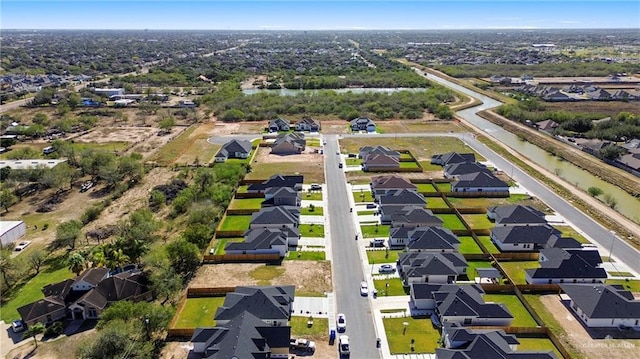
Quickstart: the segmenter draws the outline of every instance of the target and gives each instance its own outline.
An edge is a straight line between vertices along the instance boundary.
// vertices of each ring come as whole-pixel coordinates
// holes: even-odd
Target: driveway
[[[22,338],[23,332],[15,333],[12,331],[10,322],[9,325],[3,321],[0,321],[0,358],[5,358],[8,353],[15,348],[25,343]]]

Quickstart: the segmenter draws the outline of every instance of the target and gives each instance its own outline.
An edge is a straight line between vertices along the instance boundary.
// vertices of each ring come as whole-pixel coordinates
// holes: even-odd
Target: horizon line
[[[572,28],[556,27],[499,27],[465,28],[415,28],[411,29],[403,28],[349,28],[345,27],[331,28],[300,29],[272,28],[266,27],[264,28],[230,29],[173,29],[151,28],[6,28],[8,29],[0,28],[0,32],[3,31],[88,31],[86,30],[95,31],[263,31],[267,32],[282,31],[428,31],[458,31],[481,30],[639,30],[640,27],[579,27]]]

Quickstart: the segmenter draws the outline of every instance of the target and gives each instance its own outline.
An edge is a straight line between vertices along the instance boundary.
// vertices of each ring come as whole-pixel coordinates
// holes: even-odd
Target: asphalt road
[[[366,276],[363,270],[355,236],[356,232],[354,226],[352,215],[349,210],[352,205],[350,198],[351,194],[347,192],[345,173],[337,167],[341,157],[335,154],[339,151],[337,135],[328,135],[325,147],[325,172],[327,188],[326,194],[330,206],[328,212],[332,252],[333,280],[335,296],[336,313],[345,313],[347,325],[346,335],[350,338],[351,358],[379,358],[380,354],[376,346],[376,336],[369,298],[360,295],[360,283]]]

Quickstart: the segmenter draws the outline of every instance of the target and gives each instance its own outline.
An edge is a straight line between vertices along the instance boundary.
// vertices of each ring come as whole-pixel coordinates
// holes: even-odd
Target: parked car
[[[90,180],[82,184],[80,192],[85,192],[94,186],[94,182]]]
[[[368,285],[366,281],[362,281],[360,284],[360,294],[363,296],[368,296]]]
[[[339,338],[339,352],[341,357],[346,355],[346,357],[350,356],[350,352],[349,337],[346,335],[341,335]]]
[[[17,244],[14,249],[16,251],[21,251],[25,249],[31,242],[29,241],[22,241]]]
[[[316,348],[316,346],[315,342],[310,340],[301,338],[297,339],[290,339],[290,349],[293,350],[306,352],[310,353],[314,353]]]
[[[310,186],[310,189],[313,190],[320,190],[322,189],[321,185],[316,183],[312,183]]]
[[[383,239],[375,239],[370,241],[370,247],[384,247],[385,245],[385,240]]]
[[[346,331],[346,318],[344,314],[343,313],[339,313],[337,316],[336,326],[338,332],[342,333]]]
[[[384,264],[379,267],[379,273],[394,273],[396,269],[395,268],[393,265],[389,264]]]
[[[16,333],[20,332],[26,329],[23,321],[19,319],[18,320],[14,320],[11,325],[13,332]]]
[[[338,168],[343,168],[343,164],[341,162],[338,164]]]

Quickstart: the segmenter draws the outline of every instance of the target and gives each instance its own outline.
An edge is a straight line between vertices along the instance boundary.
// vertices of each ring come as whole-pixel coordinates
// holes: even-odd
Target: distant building
[[[0,248],[15,242],[26,233],[26,227],[24,221],[0,221]]]
[[[125,91],[123,88],[93,88],[94,93],[101,96],[109,97],[117,95],[124,95]]]

